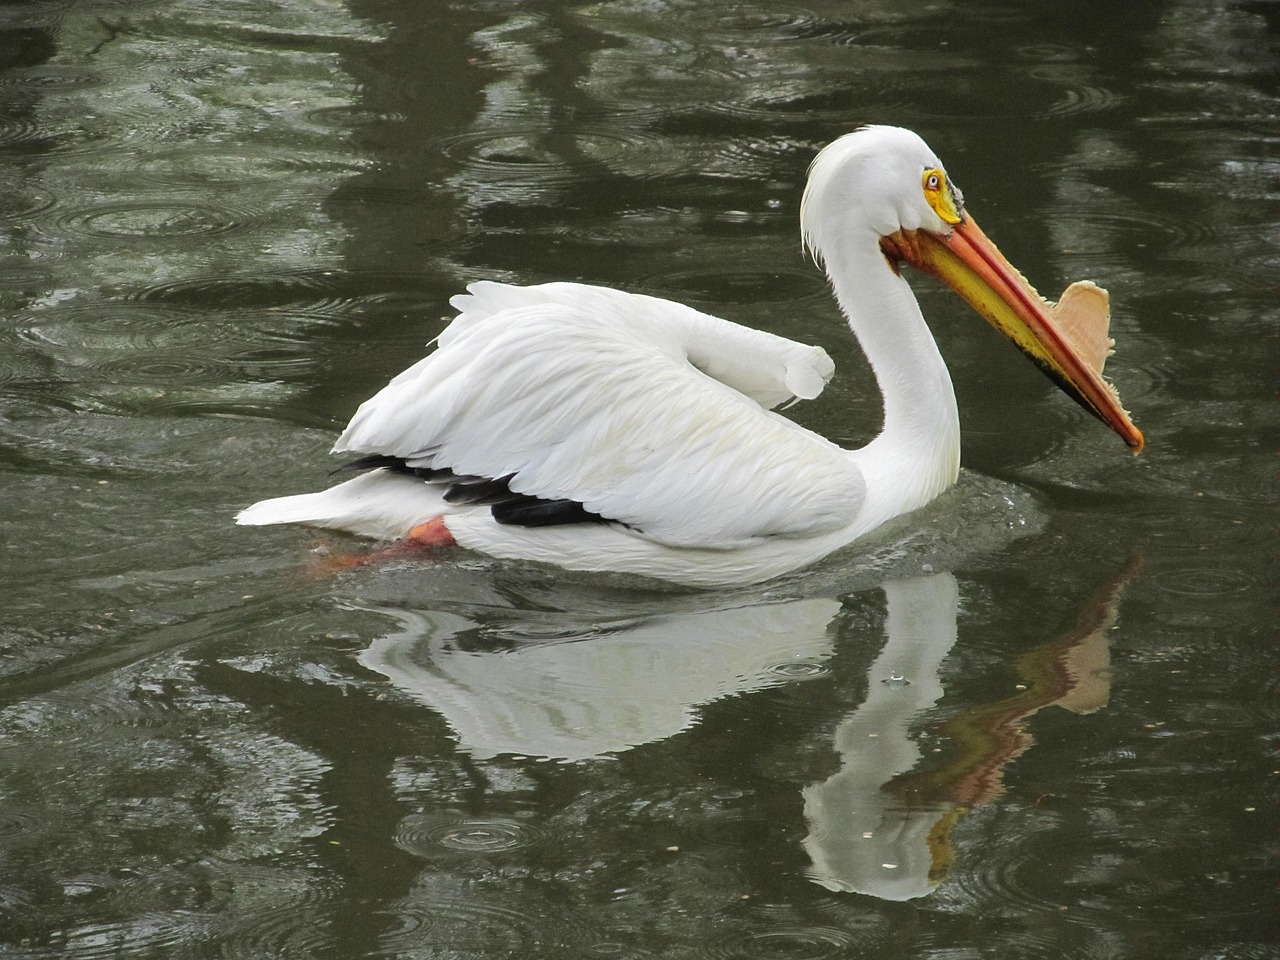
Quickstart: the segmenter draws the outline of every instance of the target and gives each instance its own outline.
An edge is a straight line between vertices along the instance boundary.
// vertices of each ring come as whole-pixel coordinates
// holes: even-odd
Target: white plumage
[[[805,240],[824,263],[853,332],[868,355],[885,398],[885,427],[878,438],[862,450],[846,451],[772,411],[787,400],[816,398],[835,371],[829,356],[820,349],[713,317],[669,301],[569,282],[522,287],[479,281],[451,301],[459,314],[439,336],[437,348],[360,407],[333,452],[393,457],[407,467],[503,481],[511,493],[572,502],[608,521],[531,527],[498,522],[488,504],[446,502],[448,485],[382,467],[322,492],[259,502],[237,516],[241,524],[304,523],[393,540],[439,515],[458,544],[496,556],[544,561],[575,569],[619,571],[702,585],[758,581],[813,561],[903,512],[920,507],[956,480],[959,454],[958,418],[949,377],[908,286],[881,250],[881,237],[900,230],[946,233],[952,228],[921,189],[921,172],[942,166],[918,136],[898,128],[872,127],[844,137],[821,152],[812,169],[802,213]]]
[[[511,476],[510,490],[547,499],[566,498],[669,546],[741,546],[766,535],[804,536],[836,529],[853,519],[861,496],[861,479],[838,447],[765,409],[800,393],[814,397],[835,369],[824,351],[720,320],[667,301],[567,282],[523,289],[482,281],[451,301],[460,314],[441,336],[437,351],[405,372],[360,408],[334,448],[335,452],[382,453],[404,458],[411,466],[448,467],[456,473],[493,478]]]

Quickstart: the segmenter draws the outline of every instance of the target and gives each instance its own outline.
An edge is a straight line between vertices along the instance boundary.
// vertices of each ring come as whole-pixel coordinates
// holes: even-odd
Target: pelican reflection
[[[701,706],[821,673],[835,650],[840,601],[827,597],[775,599],[714,595],[634,605],[622,616],[541,616],[504,606],[472,605],[453,611],[371,607],[396,621],[398,629],[374,642],[359,659],[408,696],[439,712],[457,737],[460,749],[480,759],[505,755],[569,762],[605,757],[674,736],[697,722]],[[1101,585],[1085,604],[1077,627],[1024,653],[1014,663],[1022,682],[1011,697],[959,710],[933,727],[944,747],[922,750],[919,732],[944,694],[938,672],[957,640],[958,584],[949,572],[882,583],[887,603],[884,645],[870,668],[864,701],[839,721],[833,742],[839,765],[834,774],[802,790],[810,877],[826,888],[898,901],[926,895],[944,879],[954,859],[952,830],[963,811],[998,794],[1003,767],[1032,744],[1022,722],[1047,704],[1087,713],[1107,704],[1109,639],[1121,590],[1135,570],[1132,566]]]

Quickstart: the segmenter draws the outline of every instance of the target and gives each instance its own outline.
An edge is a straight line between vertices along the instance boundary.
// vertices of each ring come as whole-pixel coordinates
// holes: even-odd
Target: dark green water
[[[173,957],[1208,958],[1276,957],[1277,291],[1280,268],[1280,5],[1259,2],[1007,3],[430,2],[46,2],[0,6],[0,957]],[[911,126],[939,152],[987,232],[1044,292],[1087,277],[1111,289],[1117,351],[1107,367],[1149,443],[1135,459],[944,291],[916,284],[961,396],[965,471],[955,492],[860,550],[759,588],[711,593],[664,592],[468,556],[315,577],[313,551],[352,548],[338,537],[231,526],[235,511],[259,498],[323,486],[329,445],[357,404],[420,354],[466,281],[580,279],[661,295],[828,348],[839,378],[795,418],[847,444],[878,429],[878,404],[816,271],[800,256],[797,209],[805,168],[820,145],[866,121]]]

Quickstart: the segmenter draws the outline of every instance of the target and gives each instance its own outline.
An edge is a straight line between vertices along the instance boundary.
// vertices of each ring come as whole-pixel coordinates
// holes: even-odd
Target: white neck
[[[823,251],[838,301],[854,335],[870,362],[884,400],[884,425],[881,433],[867,446],[849,453],[867,481],[867,503],[859,518],[859,526],[865,530],[924,505],[954,483],[958,474],[960,451],[958,411],[950,376],[907,282],[887,264],[875,236],[843,237],[835,250]]]

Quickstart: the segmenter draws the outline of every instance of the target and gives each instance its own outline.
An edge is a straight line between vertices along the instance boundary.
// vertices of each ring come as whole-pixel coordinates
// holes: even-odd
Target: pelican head
[[[901,230],[928,230],[946,234],[963,212],[962,196],[948,178],[941,162],[921,137],[907,129],[885,126],[868,126],[836,139],[819,153],[811,165],[801,205],[801,227],[805,245],[820,260],[847,239],[879,238]]]
[[[1073,399],[1117,433],[1137,453],[1143,448],[1144,438],[1122,407],[1115,389],[1101,377],[1103,364],[1113,342],[1108,339],[1109,305],[1106,291],[1088,282],[1072,284],[1055,305],[1039,295],[978,227],[938,157],[916,133],[897,127],[867,126],[834,141],[820,152],[812,164],[801,207],[801,227],[805,246],[834,279],[842,264],[876,244],[893,272],[904,262],[940,279],[1016,345]]]

